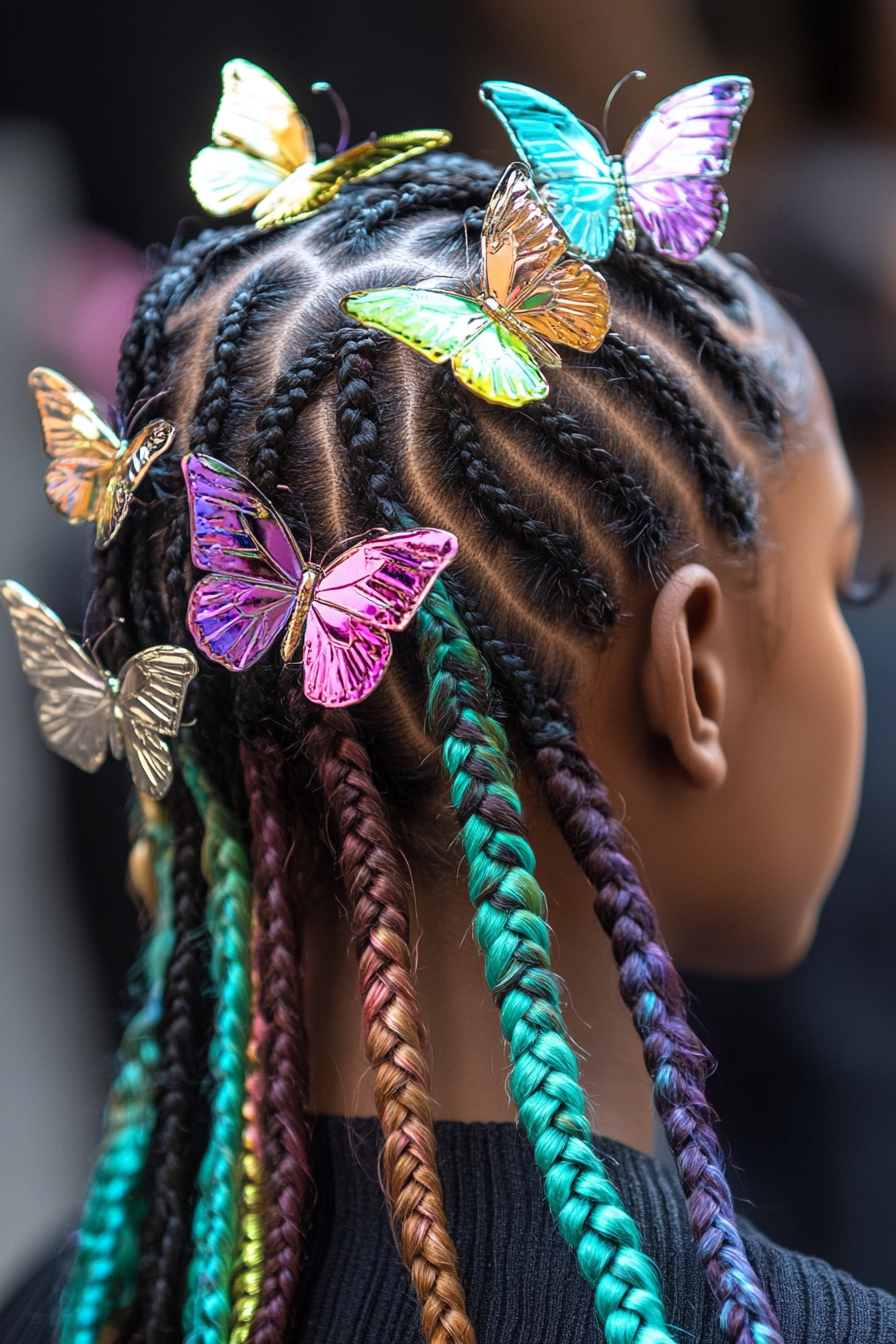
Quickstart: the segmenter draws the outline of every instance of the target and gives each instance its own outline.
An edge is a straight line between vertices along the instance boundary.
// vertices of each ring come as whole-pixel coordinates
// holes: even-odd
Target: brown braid
[[[262,1082],[260,1107],[266,1177],[264,1247],[264,1272],[257,1311],[253,1317],[249,1337],[252,1344],[282,1344],[290,1324],[306,1242],[308,1217],[313,1197],[309,1121],[307,1115],[308,1079],[307,1044],[300,979],[301,941],[301,914],[287,896],[286,874],[291,858],[291,830],[282,815],[288,795],[282,756],[270,743],[240,744],[246,791],[249,802],[256,912],[256,953],[261,993],[258,1009],[268,1025],[260,1065]]]
[[[375,1099],[385,1141],[383,1157],[384,1183],[401,1250],[421,1306],[421,1325],[428,1344],[475,1344],[474,1332],[467,1315],[455,1247],[447,1230],[429,1095],[429,1069],[423,1053],[424,1031],[417,1003],[409,941],[408,884],[394,840],[386,806],[373,781],[369,758],[347,713],[327,711],[309,728],[303,747],[322,784],[328,814],[338,834],[340,865],[352,908],[368,1060],[374,1072]]]

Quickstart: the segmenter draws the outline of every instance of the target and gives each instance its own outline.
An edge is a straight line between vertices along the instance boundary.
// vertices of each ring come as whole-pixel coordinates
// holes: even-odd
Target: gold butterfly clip
[[[29,374],[29,384],[36,397],[46,451],[51,460],[44,480],[48,501],[73,524],[96,521],[96,549],[105,549],[116,535],[129,512],[134,493],[154,461],[169,449],[176,433],[174,425],[163,419],[153,419],[131,438],[121,437],[100,415],[89,397],[64,377],[50,369],[38,367]],[[148,403],[134,407],[138,416]]]
[[[365,325],[386,332],[437,364],[449,361],[457,378],[473,392],[487,400],[514,408],[546,397],[550,390],[541,368],[557,368],[562,364],[552,342],[591,352],[599,347],[608,331],[610,314],[609,292],[604,278],[586,263],[566,258],[569,243],[538,195],[527,168],[515,163],[506,170],[489,203],[482,229],[479,276],[466,295],[441,288],[439,279],[413,285],[354,292],[341,299],[342,310]]]
[[[195,656],[187,650],[163,644],[137,653],[126,662],[117,677],[107,671],[68,634],[58,616],[17,582],[7,581],[0,584],[0,596],[10,615],[25,676],[37,690],[36,713],[42,737],[53,751],[91,774],[105,761],[109,748],[116,759],[127,758],[136,789],[156,800],[163,799],[173,780],[173,762],[165,739],[178,736],[187,688],[199,669]]]
[[[235,58],[222,67],[222,96],[212,129],[213,144],[202,149],[191,162],[190,184],[202,208],[213,215],[224,216],[253,208],[253,219],[261,229],[309,217],[333,198],[347,181],[369,177],[409,158],[451,143],[451,133],[438,129],[417,130],[369,139],[346,150],[340,146],[336,154],[319,164],[315,159],[315,147],[310,128],[285,90],[264,70],[248,61]],[[313,86],[319,91],[330,87],[322,84]]]

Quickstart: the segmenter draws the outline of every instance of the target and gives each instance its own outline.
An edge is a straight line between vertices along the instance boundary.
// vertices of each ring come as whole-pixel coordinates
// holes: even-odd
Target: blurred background
[[[26,378],[31,365],[48,362],[93,393],[113,396],[117,347],[153,243],[170,241],[181,218],[197,214],[187,182],[189,160],[208,139],[224,61],[238,54],[264,66],[295,96],[321,142],[337,138],[332,107],[309,93],[311,81],[328,79],[349,103],[356,137],[425,125],[452,127],[457,148],[506,162],[508,143],[475,96],[481,78],[513,79],[542,87],[597,124],[611,85],[636,66],[650,77],[623,87],[609,120],[612,149],[657,101],[687,83],[718,73],[749,74],[758,89],[735,155],[726,250],[748,254],[807,331],[825,367],[866,504],[865,572],[896,557],[896,0],[559,0],[340,0],[263,0],[156,0],[152,7],[105,0],[44,0],[40,6],[15,5],[3,20],[6,56],[0,91],[0,563],[78,628],[89,583],[88,542],[44,504],[39,430]],[[781,981],[751,986],[691,978],[695,1013],[721,1064],[713,1087],[741,1210],[769,1235],[896,1293],[896,1144],[891,1139],[896,1100],[896,824],[896,595],[850,617],[868,669],[870,738],[864,800],[855,841],[805,965]],[[77,772],[43,749],[6,621],[0,622],[0,1242],[0,1299],[75,1219],[120,1026],[138,919],[124,892],[126,781],[111,761],[93,778]]]

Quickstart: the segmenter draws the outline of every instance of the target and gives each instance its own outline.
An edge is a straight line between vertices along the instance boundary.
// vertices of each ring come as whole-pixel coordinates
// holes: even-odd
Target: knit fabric
[[[577,1272],[574,1252],[561,1238],[542,1195],[540,1178],[525,1136],[512,1124],[437,1122],[436,1131],[448,1222],[457,1247],[470,1315],[480,1344],[600,1344],[590,1288]],[[317,1121],[314,1134],[317,1199],[311,1251],[293,1344],[420,1344],[418,1303],[392,1238],[377,1172],[377,1121],[328,1117]],[[610,1140],[597,1138],[597,1147],[627,1206],[643,1230],[644,1248],[660,1269],[669,1326],[688,1344],[724,1344],[714,1299],[706,1283],[693,1244],[686,1205],[674,1175],[647,1156]],[[780,1249],[742,1221],[746,1249],[770,1295],[788,1344],[896,1344],[896,1297],[865,1287],[823,1262]],[[61,1257],[41,1270],[0,1313],[0,1344],[52,1344],[54,1308],[62,1282]]]

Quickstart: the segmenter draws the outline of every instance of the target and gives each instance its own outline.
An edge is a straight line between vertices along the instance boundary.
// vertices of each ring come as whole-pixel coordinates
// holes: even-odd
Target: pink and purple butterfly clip
[[[727,199],[719,178],[728,172],[735,142],[752,97],[752,84],[744,77],[727,74],[684,88],[661,102],[630,137],[622,155],[612,155],[594,132],[556,99],[524,85],[494,80],[481,85],[480,96],[503,124],[520,156],[528,163],[545,203],[567,236],[572,252],[598,262],[609,254],[618,233],[628,248],[634,250],[636,222],[660,253],[677,261],[691,261],[720,240],[727,216]]]
[[[207,572],[191,590],[187,622],[197,646],[212,660],[237,673],[256,663],[282,634],[281,657],[289,663],[301,643],[305,694],[314,703],[334,708],[359,703],[375,689],[387,669],[391,654],[391,633],[406,628],[438,577],[457,554],[457,540],[450,532],[427,528],[364,537],[327,564],[313,565],[304,559],[286,522],[245,476],[211,457],[193,453],[182,460],[189,501],[194,566]]]

